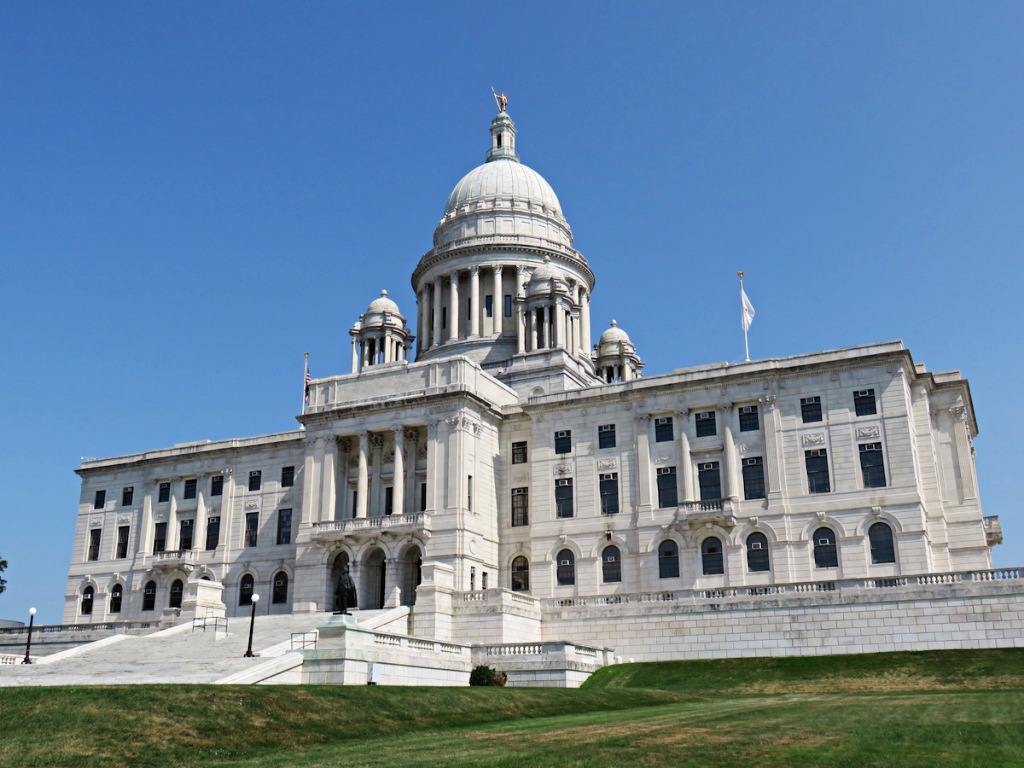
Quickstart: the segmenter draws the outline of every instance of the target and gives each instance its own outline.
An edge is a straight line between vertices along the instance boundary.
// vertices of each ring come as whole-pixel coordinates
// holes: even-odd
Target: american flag
[[[305,376],[304,387],[305,401],[308,406],[309,400],[309,392],[311,380],[310,372],[307,365],[305,369]]]

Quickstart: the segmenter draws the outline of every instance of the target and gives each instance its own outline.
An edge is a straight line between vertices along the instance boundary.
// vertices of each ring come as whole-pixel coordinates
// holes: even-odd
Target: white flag
[[[755,310],[742,287],[741,290],[742,318],[742,326],[744,331],[747,331],[751,325],[755,315]]]

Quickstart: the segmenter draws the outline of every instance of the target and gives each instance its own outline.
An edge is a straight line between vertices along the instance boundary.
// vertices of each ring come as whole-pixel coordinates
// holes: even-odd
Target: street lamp
[[[252,612],[251,617],[249,634],[248,647],[244,657],[254,657],[255,655],[252,650],[253,635],[256,607],[260,599],[259,594],[253,594],[251,597]]]
[[[30,616],[30,620],[26,646],[26,652],[22,664],[31,664],[32,662],[30,657],[31,641],[32,633],[34,622],[34,617],[36,613],[36,608],[32,607],[29,611]]]

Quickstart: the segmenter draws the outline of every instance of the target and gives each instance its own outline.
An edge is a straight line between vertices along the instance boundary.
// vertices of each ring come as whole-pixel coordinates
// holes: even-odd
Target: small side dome
[[[626,332],[617,326],[617,322],[613,319],[610,326],[601,336],[599,340],[599,344],[624,342],[631,345],[631,340]]]
[[[394,301],[388,298],[388,291],[382,290],[380,296],[369,304],[366,314],[380,314],[387,312],[394,314],[400,314],[398,306]]]
[[[533,271],[525,288],[526,296],[534,296],[539,294],[546,295],[557,288],[557,282],[565,282],[564,273],[553,265],[549,256],[544,256],[544,262]]]

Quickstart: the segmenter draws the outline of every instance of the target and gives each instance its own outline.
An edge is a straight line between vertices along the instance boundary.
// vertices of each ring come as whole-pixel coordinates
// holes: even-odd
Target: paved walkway
[[[170,629],[143,636],[117,635],[50,657],[51,661],[29,665],[0,666],[0,686],[35,685],[105,685],[151,683],[209,683],[253,667],[289,650],[292,632],[310,632],[327,623],[331,613],[256,616],[254,631],[253,649],[261,658],[243,658],[248,642],[249,619],[240,617],[228,619],[228,634],[217,634],[212,629],[193,631],[191,620]],[[381,611],[356,612],[356,620],[366,620]]]

